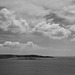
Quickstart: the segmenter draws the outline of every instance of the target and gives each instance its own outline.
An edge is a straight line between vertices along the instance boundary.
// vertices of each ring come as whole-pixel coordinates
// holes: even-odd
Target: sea
[[[45,57],[45,59],[31,60],[24,60],[10,59],[0,59],[0,75],[75,75],[75,57],[56,57],[54,58],[50,58],[46,59]]]

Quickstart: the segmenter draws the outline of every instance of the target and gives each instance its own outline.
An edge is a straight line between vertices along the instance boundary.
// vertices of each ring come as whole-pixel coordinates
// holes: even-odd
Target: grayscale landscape
[[[73,0],[0,0],[0,75],[75,75],[75,1]]]

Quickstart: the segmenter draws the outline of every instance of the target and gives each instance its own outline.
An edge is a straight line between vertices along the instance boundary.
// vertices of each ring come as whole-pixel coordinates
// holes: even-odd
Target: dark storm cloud
[[[44,17],[48,23],[49,22],[59,24],[62,26],[65,25],[71,25],[72,23],[64,17],[59,16],[54,12],[50,12],[52,13],[48,14],[45,16]],[[67,14],[68,16],[68,13],[64,13]],[[49,20],[53,19],[52,20],[52,21]]]

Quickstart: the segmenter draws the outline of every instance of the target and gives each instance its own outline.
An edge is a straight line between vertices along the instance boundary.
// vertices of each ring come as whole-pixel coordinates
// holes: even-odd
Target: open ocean
[[[75,57],[66,57],[62,58],[58,57],[60,58],[54,58],[39,60],[18,60],[4,59],[0,59],[0,75],[75,75]]]

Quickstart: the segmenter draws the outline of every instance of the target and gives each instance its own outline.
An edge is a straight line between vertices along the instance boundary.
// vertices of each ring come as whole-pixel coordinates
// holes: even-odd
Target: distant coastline
[[[55,58],[52,56],[48,56],[36,55],[18,55],[6,54],[0,54],[0,59],[12,59],[25,60],[36,60],[46,58]]]

